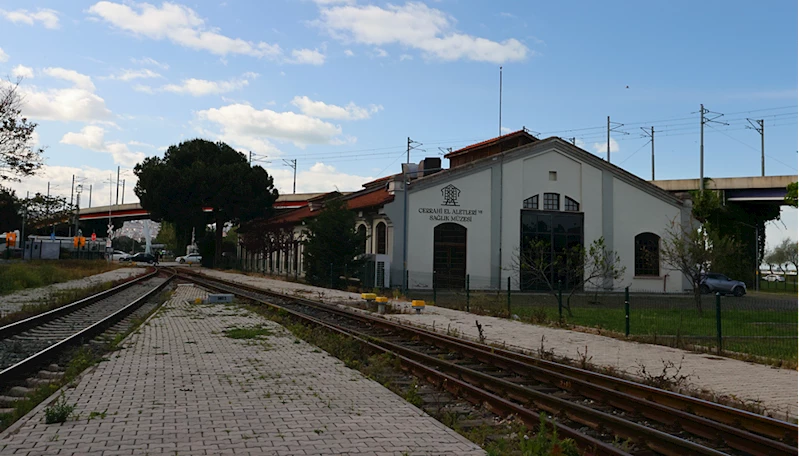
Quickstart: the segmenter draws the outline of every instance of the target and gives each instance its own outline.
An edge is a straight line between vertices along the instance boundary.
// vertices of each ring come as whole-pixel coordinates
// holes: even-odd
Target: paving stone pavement
[[[489,343],[504,343],[509,347],[536,352],[542,345],[556,355],[578,360],[586,350],[591,363],[597,366],[606,366],[631,375],[637,375],[643,365],[649,373],[660,373],[667,361],[681,366],[680,375],[688,375],[690,386],[758,404],[780,419],[797,418],[798,384],[797,370],[773,368],[765,365],[656,345],[621,340],[589,333],[539,326],[506,319],[477,315],[440,307],[428,306],[421,315],[411,314],[409,302],[391,301],[395,305],[407,307],[410,313],[385,315],[390,319],[441,331],[448,328],[476,341],[479,335],[474,320],[479,320]],[[360,301],[360,295],[337,290],[329,290],[296,283],[260,277],[203,269],[202,273],[276,290],[290,295],[299,294],[310,299],[321,299],[328,302],[341,303]]]
[[[19,311],[25,304],[35,304],[47,297],[54,292],[69,289],[86,288],[103,283],[108,282],[125,279],[134,276],[141,275],[146,271],[142,268],[131,267],[129,268],[122,268],[70,281],[58,283],[43,287],[22,290],[2,297],[0,304],[0,315],[6,315],[6,314]]]
[[[77,405],[78,418],[59,424],[44,424],[44,412],[40,410],[0,435],[0,455],[209,455],[224,454],[247,455],[399,455],[486,454],[478,447],[375,382],[369,380],[322,351],[292,336],[286,329],[255,314],[231,305],[194,304],[194,298],[206,296],[202,289],[179,285],[170,302],[124,344],[124,348],[83,376],[74,388],[66,389],[66,402]],[[225,329],[250,327],[262,324],[271,334],[259,339],[234,339],[224,336]]]

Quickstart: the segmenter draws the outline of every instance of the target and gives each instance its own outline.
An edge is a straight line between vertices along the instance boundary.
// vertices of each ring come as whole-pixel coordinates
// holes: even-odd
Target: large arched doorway
[[[435,273],[435,288],[464,289],[466,280],[466,257],[467,229],[459,224],[451,223],[443,223],[434,228],[434,253],[433,265]]]

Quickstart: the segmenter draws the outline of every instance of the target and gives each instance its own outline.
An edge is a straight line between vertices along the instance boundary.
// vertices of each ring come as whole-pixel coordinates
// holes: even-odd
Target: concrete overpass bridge
[[[150,214],[138,203],[134,203],[105,206],[98,206],[87,208],[81,208],[79,218],[81,222],[101,221],[111,219],[116,225],[120,226],[124,221],[146,219],[150,219]],[[315,197],[322,195],[324,193],[301,193],[299,194],[289,194],[279,195],[273,206],[277,211],[301,208],[307,205],[309,200]],[[203,212],[211,212],[212,208],[205,208]]]
[[[782,205],[787,192],[786,187],[791,183],[797,182],[797,175],[785,175],[781,176],[714,178],[706,180],[705,189],[721,191],[722,201],[746,203],[760,203]],[[678,179],[676,180],[656,180],[650,182],[662,189],[678,195],[699,189],[699,179]]]

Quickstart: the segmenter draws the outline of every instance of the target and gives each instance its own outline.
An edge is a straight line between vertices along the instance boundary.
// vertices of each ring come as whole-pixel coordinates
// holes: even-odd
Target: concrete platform
[[[688,382],[692,387],[758,404],[782,419],[797,418],[797,370],[774,368],[760,364],[703,354],[657,345],[626,341],[594,334],[540,326],[494,317],[482,316],[440,307],[428,306],[420,316],[412,312],[409,302],[392,302],[408,308],[408,314],[390,314],[387,318],[444,332],[448,328],[474,340],[479,339],[475,321],[479,321],[489,343],[505,343],[508,347],[536,352],[544,344],[545,350],[552,350],[555,355],[576,359],[586,351],[592,365],[609,367],[635,376],[643,365],[648,372],[660,374],[666,361],[682,366],[680,375],[689,375]],[[203,273],[281,292],[334,303],[361,301],[359,294],[258,277],[203,269]]]
[[[372,380],[367,379],[324,352],[296,338],[279,325],[237,307],[218,304],[193,305],[194,299],[206,294],[193,286],[180,286],[162,311],[122,345],[126,347],[82,376],[76,387],[65,390],[67,402],[77,404],[75,412],[81,417],[61,424],[44,424],[43,406],[0,435],[0,455],[203,455],[210,454],[261,455],[447,454],[482,455],[484,451]],[[261,324],[272,333],[262,339],[230,339],[223,334],[226,329],[250,327]]]
[[[27,289],[12,293],[3,297],[0,303],[0,316],[19,311],[25,304],[38,304],[42,300],[57,291],[81,288],[88,288],[102,283],[125,279],[142,274],[145,272],[142,268],[130,267],[128,268],[122,268],[70,281],[53,284],[44,287]]]

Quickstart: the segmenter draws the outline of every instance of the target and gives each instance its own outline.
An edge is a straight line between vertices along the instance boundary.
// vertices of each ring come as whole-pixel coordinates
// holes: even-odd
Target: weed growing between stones
[[[271,330],[262,326],[252,326],[254,327],[240,328],[233,328],[225,330],[224,335],[229,338],[236,339],[253,339],[270,336],[272,334]]]
[[[63,423],[72,415],[76,407],[76,404],[68,404],[63,393],[60,396],[52,405],[45,408],[45,424]]]

